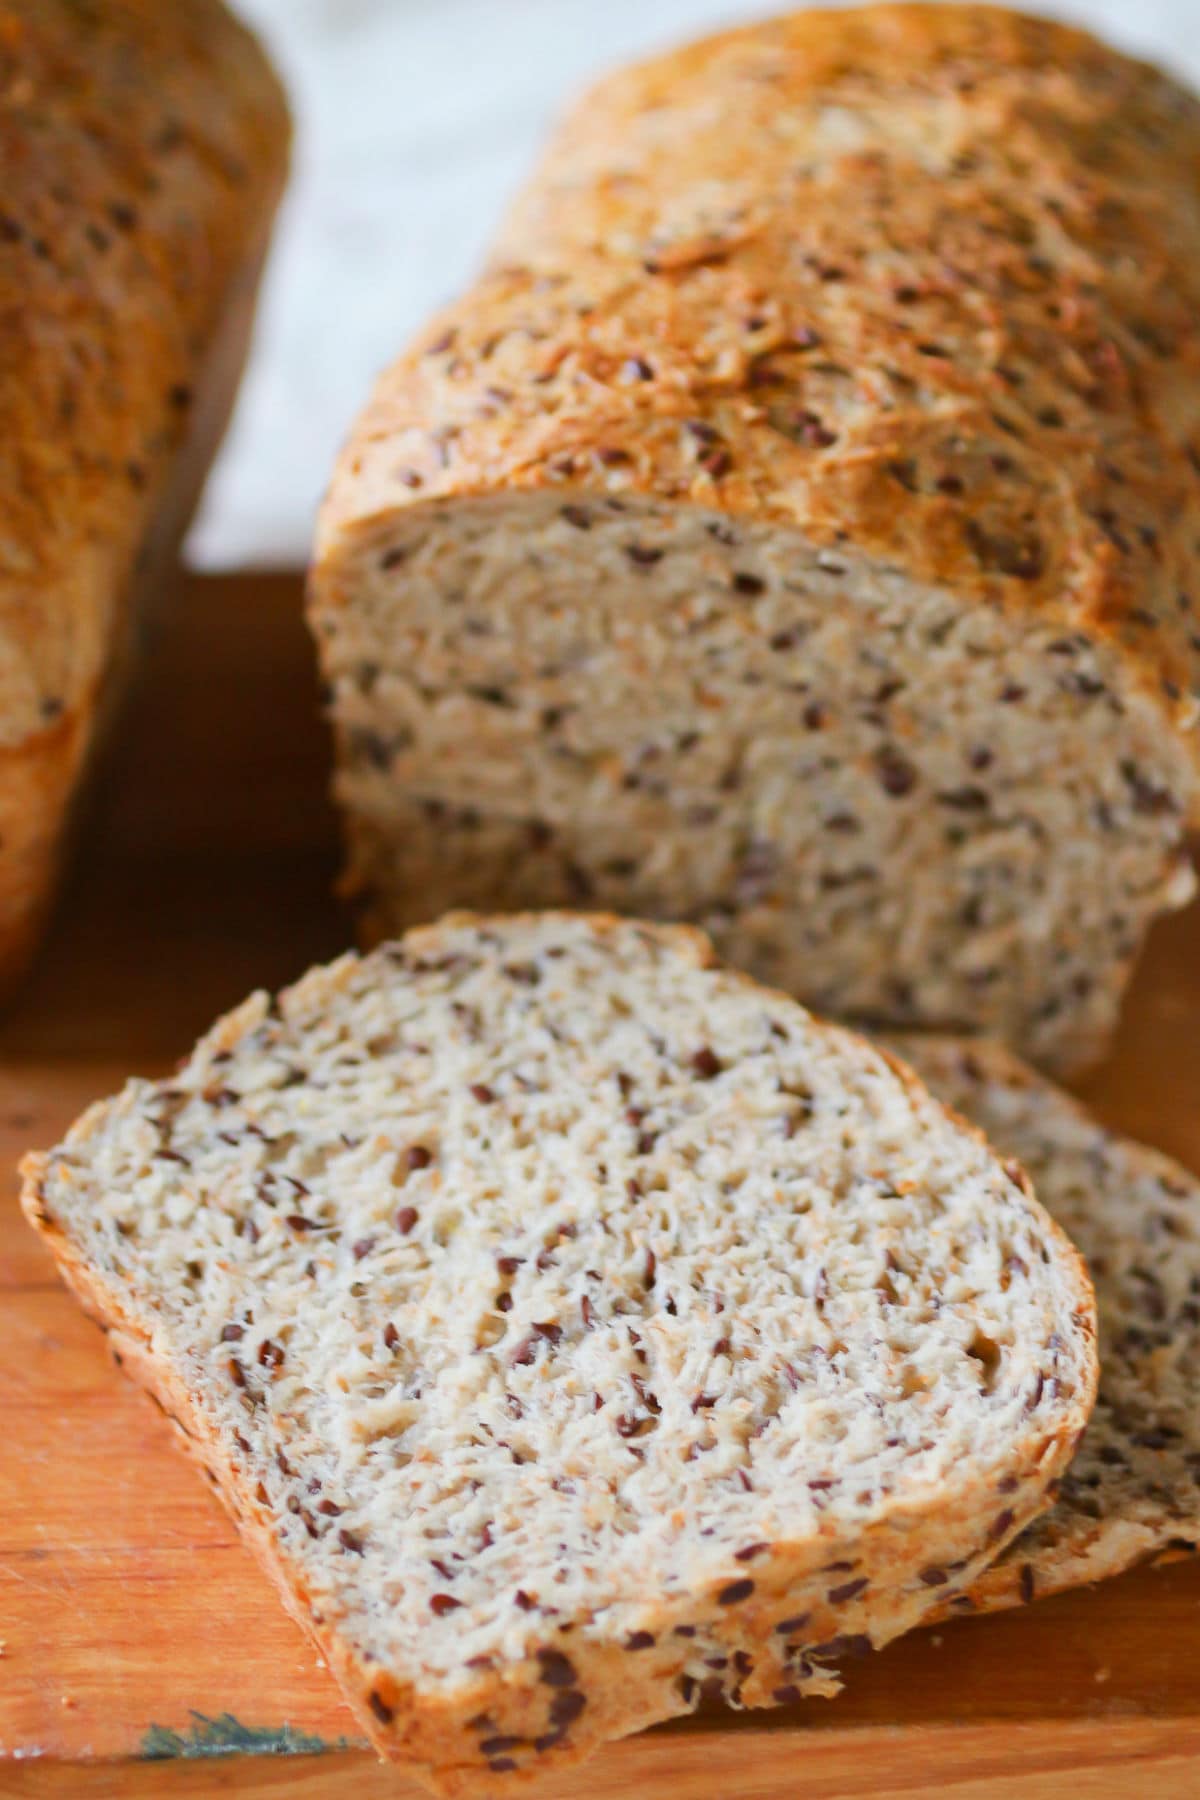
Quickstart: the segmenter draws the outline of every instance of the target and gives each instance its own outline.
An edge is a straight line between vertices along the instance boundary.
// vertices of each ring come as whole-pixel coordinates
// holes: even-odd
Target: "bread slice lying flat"
[[[933,1091],[982,1128],[1001,1151],[1021,1159],[1040,1198],[1082,1251],[1094,1280],[1099,1314],[1101,1377],[1095,1412],[1053,1506],[1025,1530],[953,1608],[990,1610],[1116,1574],[1150,1557],[1200,1543],[1200,1180],[1162,1154],[1105,1130],[1082,1106],[999,1046],[950,1038],[893,1040]]]
[[[908,1629],[977,1575],[1044,1505],[1088,1418],[1096,1382],[1093,1297],[1080,1258],[1033,1197],[1025,1177],[885,1054],[720,965],[698,933],[600,918],[544,915],[487,921],[461,916],[310,974],[275,1001],[260,993],[219,1023],[169,1082],[137,1082],[85,1114],[55,1151],[27,1160],[25,1207],[85,1305],[110,1328],[126,1365],[178,1420],[335,1669],[373,1741],[446,1794],[494,1793],[501,1777],[580,1758],[602,1741],[691,1708],[705,1690],[751,1706],[834,1689],[841,1660]]]

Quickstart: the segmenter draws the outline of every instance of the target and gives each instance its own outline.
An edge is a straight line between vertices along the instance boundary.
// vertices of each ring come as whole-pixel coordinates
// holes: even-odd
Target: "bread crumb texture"
[[[1162,1154],[1104,1129],[1082,1106],[996,1045],[909,1036],[893,1043],[937,1095],[983,1129],[999,1151],[1021,1159],[1043,1203],[1083,1254],[1095,1287],[1099,1318],[1100,1384],[1093,1417],[1052,1507],[1025,1530],[951,1608],[990,1610],[1119,1573],[1153,1556],[1186,1552],[1200,1539],[1200,1179]]]
[[[26,1208],[86,1305],[111,1327],[125,1366],[175,1415],[334,1666],[373,1741],[446,1794],[480,1794],[717,1695],[749,1707],[834,1691],[843,1660],[887,1641],[971,1584],[1045,1503],[1089,1415],[1095,1381],[1093,1298],[1078,1256],[1033,1198],[1025,1176],[878,1049],[718,964],[699,933],[598,917],[544,915],[488,920],[458,917],[309,975],[274,1001],[261,993],[218,1024],[170,1081],[136,1082],[83,1116],[57,1150],[26,1161]]]

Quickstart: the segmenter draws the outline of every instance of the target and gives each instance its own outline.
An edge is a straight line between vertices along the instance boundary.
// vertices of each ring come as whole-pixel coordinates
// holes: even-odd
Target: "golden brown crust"
[[[1107,641],[1175,730],[1194,726],[1200,693],[1200,347],[1192,324],[1200,303],[1200,103],[1162,75],[1064,27],[986,7],[909,5],[796,15],[697,44],[606,81],[574,112],[503,234],[493,266],[472,292],[442,315],[382,381],[337,469],[318,535],[318,605],[342,604],[353,592],[353,558],[401,509],[522,489],[674,499],[799,528],[820,547],[845,543],[912,578]]]
[[[0,996],[20,978],[34,947],[52,891],[59,857],[62,821],[83,754],[82,714],[78,708],[19,745],[0,747]]]
[[[269,227],[285,174],[288,127],[283,95],[257,44],[216,0],[117,0],[85,7],[68,0],[5,0],[0,6],[0,313],[0,412],[0,747],[5,755],[0,811],[8,825],[0,855],[0,973],[31,939],[50,886],[65,811],[125,652],[132,592],[146,587],[183,528],[232,401]]]

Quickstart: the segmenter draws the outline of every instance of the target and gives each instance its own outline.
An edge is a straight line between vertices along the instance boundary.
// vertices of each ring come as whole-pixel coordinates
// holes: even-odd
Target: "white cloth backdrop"
[[[338,444],[377,373],[429,311],[468,280],[504,202],[531,163],[539,139],[572,91],[609,65],[726,23],[786,8],[783,0],[562,0],[234,0],[241,12],[265,34],[289,83],[299,126],[293,178],[264,295],[256,348],[233,428],[189,545],[193,560],[208,568],[299,564],[305,559],[315,507]],[[1200,87],[1200,0],[1041,0],[1041,9],[1093,25],[1124,46],[1174,66]]]

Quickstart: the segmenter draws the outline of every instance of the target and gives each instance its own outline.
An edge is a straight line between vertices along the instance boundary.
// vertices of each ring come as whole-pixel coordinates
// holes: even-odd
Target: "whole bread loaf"
[[[273,1001],[261,993],[218,1024],[177,1074],[91,1108],[53,1152],[26,1161],[25,1209],[84,1305],[107,1327],[123,1364],[175,1416],[301,1620],[314,1632],[372,1740],[446,1794],[492,1795],[520,1776],[577,1760],[605,1740],[694,1707],[705,1692],[753,1707],[836,1690],[839,1663],[896,1636],[964,1589],[1045,1504],[1085,1425],[1095,1390],[1094,1305],[1081,1259],[1034,1199],[1024,1176],[881,1051],[718,964],[699,933],[602,917],[544,916],[446,921],[311,974]]]
[[[992,1028],[1048,1063],[1077,1066],[1102,1050],[1149,920],[1192,892],[1181,837],[1196,800],[1200,609],[1200,104],[1169,79],[1069,28],[987,7],[915,5],[801,13],[700,43],[607,80],[570,116],[477,285],[439,318],[381,381],[336,470],[319,529],[311,601],[338,737],[350,891],[361,898],[369,938],[459,902],[501,908],[581,902],[702,923],[732,960],[842,1016]]]
[[[1099,1328],[1100,1382],[1094,1413],[1053,1505],[1021,1533],[971,1587],[948,1603],[948,1611],[994,1610],[1116,1574],[1148,1559],[1185,1552],[1200,1544],[1200,1179],[1161,1153],[1108,1131],[1078,1103],[996,1044],[910,1035],[893,1040],[893,1046],[939,1097],[981,1128],[1000,1152],[1020,1159],[1044,1205],[1081,1251],[1095,1285]]]
[[[283,96],[258,46],[217,0],[6,0],[0,11],[0,417],[0,986],[23,968],[52,891],[69,806],[126,656],[140,592],[152,586],[187,521],[234,396],[272,215],[283,183],[289,130]]]

